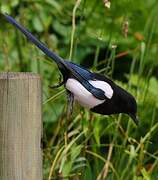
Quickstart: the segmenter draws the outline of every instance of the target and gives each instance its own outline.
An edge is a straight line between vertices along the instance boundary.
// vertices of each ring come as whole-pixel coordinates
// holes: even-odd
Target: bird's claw
[[[63,85],[64,85],[64,81],[63,81],[58,84],[49,86],[49,88],[53,89],[58,88]]]
[[[62,79],[61,74],[59,77],[59,83],[58,84],[49,86],[49,88],[53,89],[58,88],[63,85],[64,85],[65,82],[60,80]]]

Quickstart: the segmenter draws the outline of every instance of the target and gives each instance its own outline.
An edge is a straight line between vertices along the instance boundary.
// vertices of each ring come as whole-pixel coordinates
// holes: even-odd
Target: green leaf
[[[51,0],[46,0],[46,2],[55,8],[59,11],[61,10],[61,6],[57,1]]]
[[[81,149],[84,147],[82,145],[78,145],[78,146],[72,148],[71,153],[71,158],[73,162],[78,156],[81,152]]]
[[[12,0],[11,2],[11,6],[14,7],[18,5],[19,4],[19,0]]]
[[[64,164],[62,171],[62,176],[68,176],[70,174],[72,167],[72,161],[71,160],[67,160]]]
[[[141,172],[145,180],[151,180],[149,173],[148,173],[144,167],[143,169],[142,167]]]
[[[149,89],[151,93],[156,97],[154,98],[158,97],[158,81],[155,77],[151,77],[149,83]]]
[[[2,4],[1,7],[1,12],[4,13],[10,14],[11,13],[11,9],[9,5],[10,4]]]
[[[34,16],[33,19],[33,25],[36,31],[41,32],[43,31],[43,27],[42,23],[39,18],[39,16]]]

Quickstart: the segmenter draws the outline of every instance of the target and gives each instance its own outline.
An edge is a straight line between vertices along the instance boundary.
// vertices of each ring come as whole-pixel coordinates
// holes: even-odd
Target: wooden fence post
[[[0,180],[42,180],[42,156],[40,144],[41,142],[41,129],[42,125],[41,114],[41,81],[39,75],[32,73],[12,73],[0,73]]]

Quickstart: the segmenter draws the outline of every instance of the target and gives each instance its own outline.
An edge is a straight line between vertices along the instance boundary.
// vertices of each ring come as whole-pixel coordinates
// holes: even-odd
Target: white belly
[[[76,100],[83,106],[89,108],[93,108],[93,107],[103,103],[106,100],[100,100],[95,97],[79,82],[75,79],[71,78],[69,79],[68,79],[65,85],[68,90],[74,95],[75,100]],[[97,81],[99,80],[93,81],[92,80],[88,82],[94,86],[94,87],[102,89],[105,93],[105,96],[110,99],[112,97],[113,93],[113,91],[110,85],[107,83],[103,81]]]

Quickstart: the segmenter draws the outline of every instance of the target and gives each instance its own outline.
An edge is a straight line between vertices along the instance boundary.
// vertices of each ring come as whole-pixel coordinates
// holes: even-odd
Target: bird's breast
[[[65,85],[66,89],[68,89],[74,96],[75,100],[77,100],[81,105],[90,109],[98,105],[103,103],[106,100],[102,100],[98,99],[91,94],[80,82],[75,79],[71,78],[69,78],[66,83]],[[90,80],[89,83],[95,87],[98,88],[102,89],[105,93],[105,96],[110,99],[113,95],[113,90],[109,84],[104,81],[96,80]]]

